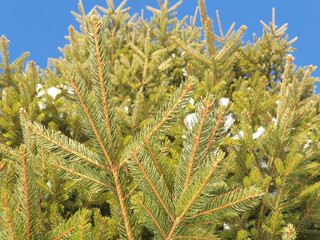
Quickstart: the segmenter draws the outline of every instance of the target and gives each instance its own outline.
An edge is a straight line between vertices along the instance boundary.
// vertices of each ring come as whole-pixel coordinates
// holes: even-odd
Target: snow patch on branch
[[[226,115],[225,119],[224,126],[226,130],[232,128],[230,127],[234,124],[235,120],[232,116],[231,112],[230,114]]]
[[[234,139],[239,140],[239,139],[244,137],[244,135],[243,131],[240,131],[238,134],[232,137]]]
[[[225,223],[223,225],[224,230],[230,230],[231,228],[229,227],[231,226]]]
[[[312,144],[312,140],[310,139],[308,139],[306,144],[304,145],[304,149],[308,148],[310,144],[311,142]]]
[[[220,105],[225,107],[228,106],[230,100],[227,98],[221,98],[220,97],[219,102]]]
[[[187,76],[187,70],[184,68],[182,68],[182,70],[183,76]]]
[[[185,125],[190,129],[192,129],[192,125],[194,125],[193,122],[194,122],[196,118],[196,114],[194,113],[190,114],[188,114],[184,120]]]
[[[57,88],[53,87],[52,87],[48,89],[47,88],[47,93],[54,99],[55,99],[57,95],[61,93],[61,90]],[[38,91],[37,97],[40,97],[44,95],[45,93],[45,91],[43,90],[39,91],[41,89],[43,88],[41,84],[37,84],[36,86],[36,90]],[[68,90],[69,94],[71,92],[69,88]]]
[[[276,125],[277,123],[277,119],[273,117],[272,120]]]
[[[264,127],[260,126],[257,130],[257,132],[253,133],[253,139],[257,139],[258,138],[264,133],[265,129]]]
[[[49,95],[54,99],[55,99],[57,95],[61,93],[61,90],[54,87],[52,87],[47,90]]]
[[[42,110],[46,108],[46,104],[43,103],[39,101],[38,104],[40,110]]]

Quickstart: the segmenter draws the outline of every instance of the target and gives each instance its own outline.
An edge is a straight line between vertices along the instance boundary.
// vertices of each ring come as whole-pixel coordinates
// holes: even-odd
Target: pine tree
[[[0,68],[2,72],[0,75],[1,84],[0,82],[1,94],[0,98],[1,112],[0,124],[1,134],[1,142],[7,145],[11,145],[15,147],[19,145],[22,141],[21,131],[19,127],[17,127],[19,124],[19,109],[22,105],[27,108],[30,107],[33,95],[27,93],[26,88],[31,88],[28,90],[34,94],[36,90],[32,88],[32,82],[28,80],[26,84],[23,80],[22,71],[23,65],[27,58],[30,53],[25,53],[17,59],[12,63],[10,63],[9,45],[9,41],[3,35],[1,38],[1,49],[0,47],[1,59]],[[27,69],[29,77],[32,70],[36,71],[34,64],[31,62]],[[38,76],[34,76],[34,87],[36,83],[37,85]]]
[[[310,214],[316,213],[318,196],[316,189],[318,177],[317,171],[319,164],[317,160],[318,150],[317,144],[311,144],[314,132],[315,125],[319,120],[314,107],[318,96],[303,97],[309,95],[309,89],[317,81],[309,76],[314,69],[311,65],[304,75],[293,72],[294,68],[292,64],[293,58],[289,55],[287,59],[286,67],[283,74],[278,95],[270,95],[267,89],[268,81],[262,78],[254,88],[248,87],[249,83],[244,82],[240,90],[233,93],[234,108],[234,115],[239,123],[233,129],[233,136],[229,140],[235,155],[234,164],[234,176],[231,181],[242,181],[245,186],[257,185],[265,190],[265,195],[256,211],[243,217],[242,220],[250,224],[246,226],[235,224],[234,228],[246,229],[248,234],[253,238],[259,238],[276,239],[293,224],[294,228],[290,227],[292,234],[299,232],[299,239],[308,238],[319,231],[315,218],[305,219]],[[258,220],[250,223],[249,219],[253,217]],[[300,231],[303,224],[304,230]]]
[[[286,54],[294,49],[290,46],[293,42],[284,37],[286,26],[276,29],[274,16],[269,28],[263,21],[264,35],[253,44],[241,48],[241,39],[247,27],[243,26],[235,33],[233,24],[225,35],[221,29],[220,18],[217,12],[220,35],[214,34],[212,20],[207,15],[204,0],[199,0],[199,5],[188,26],[186,17],[179,21],[174,15],[182,1],[170,6],[169,1],[159,1],[159,9],[147,7],[154,15],[149,21],[138,15],[130,17],[124,1],[116,8],[112,0],[107,0],[108,9],[96,6],[86,15],[81,0],[79,6],[80,14],[74,13],[80,24],[80,33],[70,26],[69,44],[62,50],[64,58],[50,60],[48,67],[41,76],[32,61],[23,72],[24,55],[10,65],[7,39],[2,38],[2,99],[5,118],[11,116],[10,121],[2,121],[2,135],[6,138],[0,146],[1,170],[0,239],[280,239],[315,239],[319,235],[318,128],[318,96],[313,94],[315,79],[310,76],[315,67],[295,70],[292,56]],[[194,25],[199,10],[203,27],[204,41],[201,40],[200,29]],[[14,130],[18,133],[19,141],[14,136]],[[58,95],[50,94],[53,89]]]
[[[56,84],[56,88],[44,83],[45,79],[41,76],[39,68],[33,61],[27,62],[25,70],[23,68],[29,53],[27,52],[23,54],[12,63],[10,63],[9,42],[4,36],[1,39],[1,46],[0,51],[2,59],[0,66],[3,72],[0,73],[1,85],[0,107],[1,111],[0,125],[1,131],[0,137],[2,143],[12,147],[16,147],[23,143],[22,136],[22,131],[19,119],[19,108],[23,108],[29,112],[32,120],[40,122],[45,125],[60,131],[70,137],[71,125],[75,122],[70,120],[66,121],[68,109],[65,107],[65,97],[60,97],[62,93],[68,90],[60,83]]]

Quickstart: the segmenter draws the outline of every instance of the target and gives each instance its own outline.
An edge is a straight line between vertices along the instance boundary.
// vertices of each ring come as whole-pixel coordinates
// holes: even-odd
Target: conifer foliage
[[[0,220],[0,239],[243,239],[316,239],[319,235],[319,144],[316,135],[319,129],[318,96],[313,94],[315,79],[310,76],[315,67],[295,71],[292,55],[287,55],[293,42],[283,38],[286,26],[276,29],[274,17],[269,28],[263,21],[264,35],[252,45],[241,47],[241,39],[247,27],[243,26],[236,32],[233,24],[224,36],[218,15],[221,37],[213,32],[213,20],[208,17],[204,0],[199,0],[199,7],[187,25],[187,16],[180,21],[174,16],[182,1],[170,6],[169,0],[159,1],[159,9],[147,7],[153,14],[150,21],[136,15],[130,17],[124,0],[117,8],[112,0],[107,0],[108,9],[96,5],[87,15],[80,0],[79,5],[80,14],[74,13],[80,24],[80,33],[70,26],[69,44],[62,50],[63,58],[50,60],[48,68],[40,75],[33,62],[27,63],[27,69],[23,71],[26,53],[10,65],[7,39],[1,38],[1,112],[0,177],[1,181]],[[199,10],[205,39],[201,40],[201,29],[194,25]],[[50,94],[53,89],[59,94]],[[260,57],[267,52],[267,57]]]

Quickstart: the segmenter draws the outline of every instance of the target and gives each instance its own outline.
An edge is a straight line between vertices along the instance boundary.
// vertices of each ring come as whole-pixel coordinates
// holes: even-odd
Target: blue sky
[[[31,55],[28,60],[33,60],[42,68],[47,67],[47,58],[57,58],[61,55],[57,47],[62,47],[69,42],[64,38],[68,33],[68,26],[73,25],[78,29],[78,24],[70,11],[78,12],[77,4],[79,0],[57,0],[53,1],[45,0],[0,0],[1,5],[0,14],[0,35],[5,35],[10,41],[10,52],[12,61],[23,53],[29,51]],[[207,0],[206,2],[209,16],[216,20],[214,11],[219,10],[220,16],[222,23],[222,28],[226,31],[233,22],[236,22],[236,30],[242,25],[248,26],[244,41],[252,40],[252,33],[255,32],[258,36],[262,36],[262,28],[260,20],[270,23],[272,15],[272,7],[276,7],[276,24],[280,26],[288,22],[288,29],[287,33],[291,39],[298,35],[298,40],[292,45],[298,50],[292,54],[295,58],[294,63],[299,66],[303,66],[312,64],[320,67],[320,21],[317,15],[320,10],[320,0],[240,0]],[[157,0],[128,0],[127,6],[132,7],[131,14],[138,12],[147,5],[158,7]],[[193,15],[198,1],[196,0],[184,0],[183,4],[178,8],[178,17],[181,18],[186,15]],[[96,4],[106,7],[106,0],[83,0],[86,13]],[[320,77],[320,69],[317,69],[312,75],[316,77]],[[114,0],[115,5],[119,4],[122,0]],[[170,0],[171,5],[179,1],[177,0]],[[318,84],[317,92],[320,93],[320,84]],[[145,10],[146,15],[149,10]]]

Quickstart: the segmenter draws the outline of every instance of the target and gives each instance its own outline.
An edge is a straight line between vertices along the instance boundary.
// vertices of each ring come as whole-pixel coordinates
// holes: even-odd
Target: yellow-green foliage
[[[293,41],[285,37],[286,25],[277,28],[273,19],[269,26],[262,22],[264,35],[243,46],[241,39],[247,27],[243,26],[236,32],[233,24],[225,35],[219,36],[213,30],[212,20],[207,14],[204,0],[199,0],[199,7],[187,23],[188,17],[179,20],[174,16],[182,1],[171,5],[169,0],[159,1],[159,9],[147,7],[154,15],[148,20],[137,14],[130,17],[125,1],[116,7],[112,0],[107,0],[107,8],[99,6],[86,13],[80,0],[78,13],[73,13],[80,24],[80,31],[69,28],[69,44],[62,49],[63,58],[49,60],[48,68],[40,73],[34,62],[25,63],[28,53],[11,63],[9,58],[8,39],[1,37],[0,90],[0,180],[0,239],[240,239],[317,239],[320,233],[319,140],[319,96],[314,94],[314,84],[317,80],[311,76],[314,66],[296,69],[291,54]],[[203,31],[195,25],[197,17],[201,19]]]

